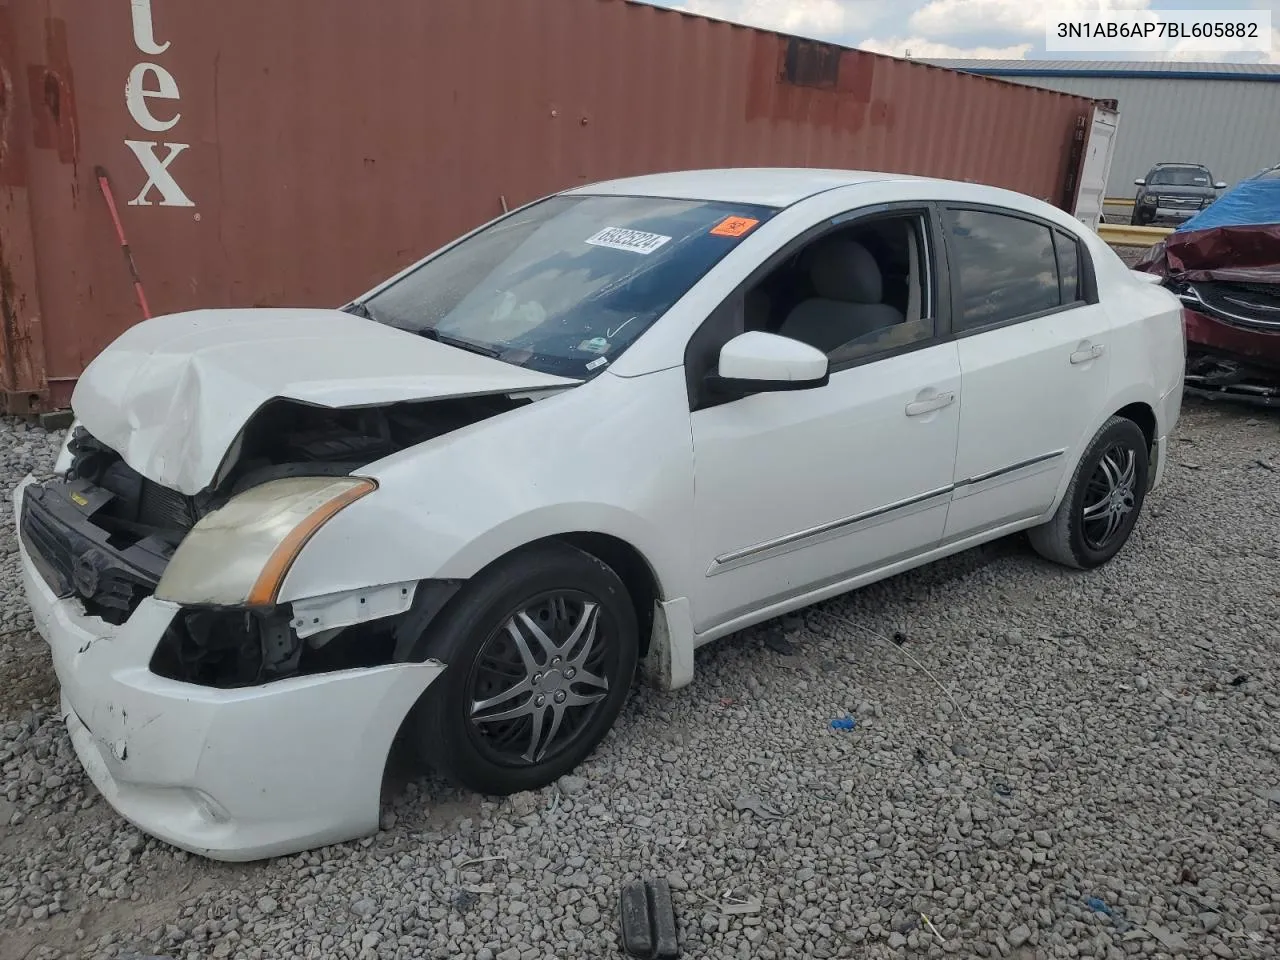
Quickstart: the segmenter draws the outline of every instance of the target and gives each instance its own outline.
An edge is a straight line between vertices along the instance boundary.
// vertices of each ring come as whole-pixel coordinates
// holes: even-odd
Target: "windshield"
[[[1186,166],[1156,167],[1147,179],[1148,183],[1154,185],[1189,186],[1203,187],[1209,185],[1211,179],[1209,171],[1202,167]]]
[[[573,378],[589,378],[615,359],[736,245],[776,211],[759,206],[643,197],[557,196],[505,217],[422,265],[352,309],[380,322],[536,370]]]

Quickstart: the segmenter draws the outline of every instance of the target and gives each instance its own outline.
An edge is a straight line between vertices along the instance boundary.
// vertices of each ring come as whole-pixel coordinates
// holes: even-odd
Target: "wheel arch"
[[[1157,437],[1157,421],[1154,408],[1146,402],[1138,401],[1125,405],[1106,418],[1110,420],[1110,416],[1118,416],[1132,421],[1138,425],[1144,435],[1149,452],[1153,446]]]
[[[641,659],[648,654],[652,637],[654,617],[654,604],[664,598],[657,572],[641,551],[629,542],[611,534],[583,531],[578,531],[549,537],[540,542],[559,540],[595,557],[615,571],[626,587],[634,608],[639,632]]]
[[[593,530],[575,530],[541,536],[508,549],[487,561],[465,580],[478,578],[497,565],[518,554],[552,542],[564,543],[592,556],[611,568],[624,583],[635,612],[640,640],[640,653],[643,658],[648,652],[653,632],[655,604],[665,598],[661,580],[652,562],[637,546],[622,537]],[[435,619],[456,596],[456,590],[431,613],[430,619]],[[465,581],[451,581],[461,587]],[[422,626],[429,630],[429,622]]]
[[[1160,434],[1160,426],[1153,404],[1147,400],[1148,390],[1134,389],[1119,397],[1113,397],[1111,402],[1101,408],[1104,412],[1090,427],[1089,431],[1081,437],[1078,448],[1073,451],[1069,467],[1064,471],[1051,506],[1043,515],[1044,520],[1052,516],[1064,497],[1080,461],[1095,436],[1112,417],[1119,416],[1134,422],[1141,430],[1147,443],[1149,456],[1154,454],[1156,442]],[[1154,461],[1150,467],[1154,477]]]
[[[473,575],[478,576],[491,566],[523,550],[548,542],[564,543],[584,552],[610,567],[623,582],[633,606],[639,635],[639,654],[644,674],[648,682],[662,689],[673,690],[692,682],[694,635],[686,598],[669,595],[670,585],[665,583],[651,557],[629,539],[614,534],[579,529],[544,535],[507,551],[487,563]]]

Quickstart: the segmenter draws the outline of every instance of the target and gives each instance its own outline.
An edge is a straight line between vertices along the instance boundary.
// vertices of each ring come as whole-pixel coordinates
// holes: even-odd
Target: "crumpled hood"
[[[275,308],[204,310],[159,317],[130,328],[89,364],[73,392],[72,407],[79,422],[96,438],[118,452],[133,469],[158,484],[192,496],[211,484],[228,450],[246,422],[265,402],[278,397],[334,408],[548,389],[575,385],[577,381],[535,371],[457,349],[341,311]]]

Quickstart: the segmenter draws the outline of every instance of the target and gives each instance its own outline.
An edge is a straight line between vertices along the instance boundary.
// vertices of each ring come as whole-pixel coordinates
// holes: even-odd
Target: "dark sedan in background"
[[[1144,178],[1134,180],[1138,188],[1131,220],[1132,225],[1147,225],[1163,222],[1182,222],[1214,202],[1220,190],[1225,189],[1226,183],[1214,180],[1208,168],[1201,164],[1181,163],[1157,163]]]

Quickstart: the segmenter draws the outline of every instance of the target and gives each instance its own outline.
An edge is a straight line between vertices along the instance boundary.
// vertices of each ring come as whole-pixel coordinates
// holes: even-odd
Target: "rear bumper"
[[[407,663],[289,679],[254,687],[226,691],[159,678],[147,668],[155,648],[179,607],[152,597],[145,598],[119,627],[87,614],[78,599],[58,597],[40,573],[19,536],[19,552],[25,592],[37,628],[49,645],[61,689],[61,710],[78,757],[95,786],[119,813],[148,833],[181,848],[216,859],[243,861],[290,853],[371,833],[377,828],[382,777],[391,743],[412,706],[444,669],[440,663]],[[27,479],[14,493],[15,516],[20,518]]]

